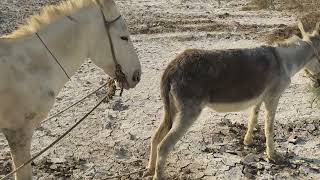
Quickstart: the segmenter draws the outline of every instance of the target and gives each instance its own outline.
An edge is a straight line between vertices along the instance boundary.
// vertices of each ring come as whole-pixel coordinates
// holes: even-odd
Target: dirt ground
[[[295,23],[295,17],[290,13],[266,10],[254,11],[241,11],[247,0],[237,0],[221,1],[220,5],[215,0],[116,0],[117,3],[127,22],[143,68],[142,82],[134,89],[124,92],[123,97],[115,97],[111,103],[101,105],[93,114],[65,139],[34,162],[33,167],[35,179],[43,180],[52,179],[102,179],[106,177],[131,172],[145,167],[148,161],[150,138],[162,119],[162,105],[159,88],[161,75],[167,64],[178,53],[188,48],[219,49],[253,47],[264,44],[258,40],[265,34],[277,28]],[[168,159],[166,170],[167,179],[267,179],[320,179],[320,110],[311,105],[312,96],[307,90],[309,80],[300,73],[293,78],[291,86],[287,89],[281,98],[276,117],[276,148],[288,158],[289,163],[281,165],[272,164],[266,161],[264,153],[263,114],[262,109],[259,125],[255,131],[255,144],[252,148],[243,146],[242,142],[246,127],[248,112],[226,113],[218,113],[206,108],[200,117],[184,137],[175,147]],[[82,65],[78,72],[65,87],[58,97],[52,113],[64,108],[98,87],[100,82],[107,78],[103,72],[89,61]],[[46,122],[38,130],[34,136],[31,153],[36,153],[53,141],[94,105],[105,91],[98,93],[80,105],[59,117]],[[0,31],[2,35],[13,30],[25,17],[46,4],[56,3],[60,0],[0,0]],[[10,160],[8,144],[1,133],[0,138],[0,176],[10,172]],[[140,179],[143,173],[123,177],[120,179]]]

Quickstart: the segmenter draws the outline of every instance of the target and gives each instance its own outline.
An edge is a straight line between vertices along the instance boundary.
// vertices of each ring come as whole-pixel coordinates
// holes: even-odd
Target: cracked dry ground
[[[141,82],[135,89],[125,92],[123,97],[116,97],[111,103],[101,105],[84,123],[52,149],[46,153],[33,163],[35,179],[101,179],[105,177],[130,172],[145,167],[148,161],[150,137],[160,122],[162,115],[162,104],[159,94],[159,85],[161,74],[169,61],[178,53],[187,48],[196,48],[213,49],[253,47],[264,44],[258,41],[260,37],[276,28],[295,23],[295,18],[288,13],[273,11],[243,11],[239,10],[247,1],[223,1],[219,9],[216,1],[204,0],[199,1],[183,0],[165,1],[141,0],[137,1],[129,0],[117,0],[118,5],[125,17],[131,31],[133,40],[143,66],[143,77]],[[255,144],[251,147],[245,147],[242,143],[247,121],[247,112],[229,113],[224,114],[205,109],[197,121],[177,145],[169,156],[166,168],[167,179],[243,179],[247,178],[268,179],[320,179],[320,137],[319,124],[320,110],[310,106],[311,94],[307,92],[308,81],[300,72],[293,80],[291,85],[282,96],[276,117],[276,149],[287,156],[289,164],[277,165],[269,163],[265,160],[264,151],[263,120],[259,117],[259,125],[255,131]],[[56,112],[79,99],[92,90],[99,86],[99,82],[106,80],[103,72],[89,61],[84,64],[60,94],[52,112]],[[104,91],[99,91],[96,95],[72,110],[57,118],[44,123],[34,136],[32,151],[33,155],[54,140],[95,104]],[[0,3],[2,12],[1,21],[1,33],[6,33],[22,22],[22,18],[34,11],[44,4],[57,2],[59,0],[29,0],[15,1],[5,0]],[[10,171],[9,149],[4,137],[0,134],[0,174],[2,175]],[[141,179],[141,174],[136,174],[122,179]],[[264,117],[262,109],[260,117]]]

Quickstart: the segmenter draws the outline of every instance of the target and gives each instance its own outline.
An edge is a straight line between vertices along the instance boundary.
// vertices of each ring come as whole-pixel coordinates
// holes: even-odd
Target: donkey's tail
[[[171,129],[173,122],[170,111],[171,110],[170,105],[170,93],[171,87],[170,76],[168,73],[167,69],[166,69],[162,77],[161,82],[161,95],[164,106],[164,123],[167,127],[165,128]]]

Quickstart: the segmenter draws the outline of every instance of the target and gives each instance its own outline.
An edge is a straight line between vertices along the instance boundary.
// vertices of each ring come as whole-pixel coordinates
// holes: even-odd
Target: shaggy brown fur
[[[209,51],[205,50],[193,49],[187,50],[174,59],[168,66],[163,75],[162,80],[162,84],[171,84],[181,96],[191,98],[207,98],[209,102],[218,102],[229,103],[243,101],[255,98],[261,94],[266,87],[266,83],[276,76],[279,76],[281,70],[273,47],[260,47],[262,48],[250,49],[236,49]],[[169,92],[162,90],[162,95]],[[246,78],[246,82],[242,80]]]

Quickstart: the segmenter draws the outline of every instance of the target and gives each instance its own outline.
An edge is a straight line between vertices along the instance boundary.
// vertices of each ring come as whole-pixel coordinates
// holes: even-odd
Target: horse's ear
[[[299,18],[298,23],[298,27],[302,35],[302,37],[306,37],[306,34],[308,33],[305,32],[303,24]]]

